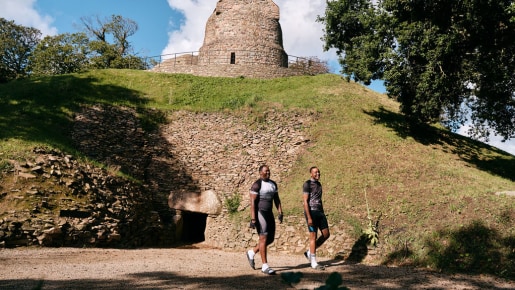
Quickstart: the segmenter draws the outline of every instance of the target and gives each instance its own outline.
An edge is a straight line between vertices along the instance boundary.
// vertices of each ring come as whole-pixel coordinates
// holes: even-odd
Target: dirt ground
[[[269,265],[277,271],[277,275],[271,276],[265,275],[260,271],[261,261],[256,257],[256,270],[251,269],[244,253],[230,252],[198,246],[185,248],[124,250],[110,249],[46,248],[24,248],[0,250],[0,289],[168,289],[315,289],[323,285],[331,272],[341,273],[344,285],[350,289],[515,289],[515,282],[501,280],[486,276],[448,275],[417,269],[351,264],[342,260],[319,259],[320,263],[328,266],[325,271],[311,269],[303,256],[269,254]],[[283,275],[294,272],[302,273],[302,280],[296,284],[287,284],[282,280]]]

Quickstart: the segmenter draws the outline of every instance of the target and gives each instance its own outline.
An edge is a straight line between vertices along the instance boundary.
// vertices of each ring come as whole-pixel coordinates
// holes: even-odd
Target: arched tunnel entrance
[[[210,217],[215,216],[220,214],[222,209],[222,204],[217,194],[211,190],[203,191],[199,194],[194,192],[188,192],[170,193],[168,200],[168,205],[174,214],[173,221],[176,227],[175,234],[175,241],[179,243],[190,244],[204,242],[206,238],[205,234],[207,225]]]
[[[206,224],[208,215],[203,213],[192,212],[186,211],[181,211],[182,219],[182,233],[180,236],[181,242],[186,243],[199,243],[205,241],[205,236]]]

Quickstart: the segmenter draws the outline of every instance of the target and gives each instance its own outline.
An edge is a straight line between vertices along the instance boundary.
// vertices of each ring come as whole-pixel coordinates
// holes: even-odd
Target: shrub
[[[241,201],[241,196],[237,193],[235,193],[225,199],[225,205],[227,208],[230,214],[236,213],[237,212]]]

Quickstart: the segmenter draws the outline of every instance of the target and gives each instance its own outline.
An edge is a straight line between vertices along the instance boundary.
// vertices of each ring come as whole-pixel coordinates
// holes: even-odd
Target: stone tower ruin
[[[312,61],[304,58],[288,56],[283,47],[283,36],[280,22],[280,14],[279,7],[271,0],[219,0],[212,14],[206,24],[204,41],[198,52],[174,54],[169,58],[161,62],[161,59],[151,70],[156,72],[183,73],[202,76],[249,77],[256,78],[271,78],[311,74],[311,75],[319,73],[313,70]]]
[[[203,65],[216,64],[257,64],[284,67],[288,67],[288,56],[284,50],[281,27],[279,21],[280,17],[279,8],[272,0],[219,0],[213,13],[209,18],[206,25],[204,42],[199,51],[199,64]]]

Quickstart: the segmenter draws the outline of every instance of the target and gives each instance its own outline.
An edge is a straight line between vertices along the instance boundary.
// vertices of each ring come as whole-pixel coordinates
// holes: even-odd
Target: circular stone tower
[[[282,32],[279,20],[279,7],[271,0],[219,0],[213,13],[209,18],[206,25],[204,42],[199,50],[198,65],[222,64],[241,65],[262,65],[288,67],[288,57],[283,47]]]

